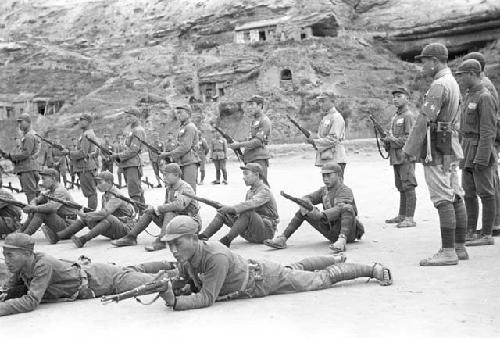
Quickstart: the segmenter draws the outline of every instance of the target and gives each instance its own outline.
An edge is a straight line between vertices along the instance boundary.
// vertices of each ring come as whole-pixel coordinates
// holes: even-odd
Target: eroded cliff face
[[[329,0],[199,0],[157,1],[141,0],[65,1],[61,0],[7,1],[0,2],[0,85],[0,101],[12,100],[19,96],[58,99],[65,104],[56,115],[39,116],[36,127],[42,130],[53,128],[68,131],[75,129],[75,114],[90,110],[96,116],[96,131],[116,133],[124,130],[126,113],[144,116],[147,128],[163,131],[176,130],[177,124],[172,118],[172,108],[191,99],[195,120],[202,130],[209,130],[211,123],[219,123],[239,139],[247,135],[247,119],[243,102],[249,95],[260,94],[266,98],[275,129],[272,140],[279,142],[298,140],[301,136],[286,122],[285,114],[296,116],[308,128],[315,129],[320,118],[315,98],[320,92],[329,95],[347,118],[350,138],[371,136],[371,127],[365,115],[369,111],[386,121],[391,112],[390,91],[395,86],[404,85],[411,88],[417,106],[425,80],[418,78],[418,66],[400,59],[411,59],[426,43],[436,41],[445,42],[453,53],[458,54],[481,47],[495,38],[498,18],[498,4],[494,1],[461,1],[377,0],[371,1]],[[498,64],[498,44],[491,44],[485,51],[491,70]],[[254,26],[254,32],[242,37],[258,39],[235,44],[235,29]],[[278,19],[280,27],[273,33],[258,25]]]

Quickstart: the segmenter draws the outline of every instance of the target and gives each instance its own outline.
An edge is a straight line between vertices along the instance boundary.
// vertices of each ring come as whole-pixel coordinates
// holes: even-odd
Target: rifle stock
[[[385,138],[388,134],[381,125],[375,118],[372,114],[369,114],[369,117],[372,122],[374,126],[375,131],[382,137],[379,138]]]
[[[135,134],[131,135],[136,138],[142,144],[152,151],[159,155],[160,153],[161,155],[161,151],[144,140],[143,140],[138,136]]]
[[[13,205],[20,208],[23,208],[27,206],[28,205],[24,203],[16,200],[3,197],[0,196],[0,202],[2,202],[8,204]]]
[[[70,201],[64,200],[46,193],[44,193],[40,194],[50,200],[60,203],[72,209],[81,210],[83,209],[83,212],[92,212],[96,210],[85,207],[77,203]]]
[[[226,140],[228,144],[232,144],[235,143],[234,139],[229,135],[227,134],[218,127],[214,125],[214,129],[219,133],[220,133],[223,138],[226,139]],[[238,159],[238,161],[243,163],[243,154],[240,148],[233,149],[233,150]]]
[[[196,196],[186,192],[182,192],[182,194],[186,196],[199,202],[203,203],[212,207],[216,209],[219,209],[224,205],[220,203],[219,202],[204,198]]]
[[[301,198],[294,197],[285,193],[284,191],[280,191],[280,195],[284,197],[285,198],[290,200],[309,211],[312,211],[314,208],[313,204],[308,201]]]

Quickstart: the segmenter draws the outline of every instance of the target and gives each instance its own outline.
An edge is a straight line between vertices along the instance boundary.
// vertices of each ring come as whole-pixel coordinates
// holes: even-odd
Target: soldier
[[[208,154],[210,150],[207,142],[205,138],[200,134],[200,138],[198,148],[198,155],[200,159],[199,165],[200,175],[200,180],[198,184],[201,185],[204,183],[205,173],[206,157]]]
[[[52,148],[53,168],[59,173],[59,177],[58,182],[61,182],[61,177],[65,188],[67,185],[67,179],[66,175],[67,169],[67,158],[64,152],[57,148]],[[61,144],[58,136],[54,136],[54,142],[57,144]]]
[[[499,98],[498,92],[495,87],[489,78],[484,74],[486,62],[485,58],[483,54],[479,52],[471,52],[464,56],[463,60],[475,59],[476,60],[480,63],[481,67],[481,71],[480,75],[481,77],[481,81],[485,88],[489,90],[494,99],[498,106]]]
[[[105,155],[106,154],[101,154],[102,158],[102,166],[101,170],[104,171],[108,171],[112,173],[113,173],[113,162],[114,162],[110,157]],[[111,142],[110,138],[110,134],[104,134],[104,142],[102,146],[111,152],[114,152],[114,148]]]
[[[164,144],[165,148],[165,152],[169,152],[176,148],[177,142],[176,144],[175,138],[172,132],[168,132]],[[163,160],[165,160],[166,164],[174,162],[171,157],[167,157]]]
[[[111,243],[118,247],[136,245],[138,235],[148,227],[152,221],[161,228],[162,235],[168,222],[178,215],[187,215],[193,218],[199,225],[201,229],[201,218],[199,214],[199,209],[198,202],[189,198],[182,194],[184,192],[195,195],[195,193],[191,186],[186,182],[181,179],[182,172],[180,166],[175,163],[171,163],[165,166],[165,180],[168,184],[166,187],[166,196],[164,204],[156,207],[149,207],[138,220],[132,230],[125,236]],[[146,251],[155,251],[164,249],[166,247],[164,242],[160,241],[161,235],[149,246],[145,247]]]
[[[267,183],[267,170],[268,170],[270,154],[266,148],[266,146],[270,141],[272,126],[270,119],[264,114],[264,100],[262,96],[254,95],[248,102],[247,109],[254,119],[251,125],[251,131],[247,141],[237,142],[227,145],[232,149],[246,148],[243,155],[243,160],[245,164],[252,163],[257,163],[262,167],[264,180],[265,179]]]
[[[70,158],[70,173],[72,186],[72,188],[75,182],[76,168],[76,160]],[[69,151],[76,151],[78,148],[78,139],[74,137],[72,139],[72,143],[69,149],[71,150]]]
[[[481,64],[476,60],[470,59],[463,62],[455,73],[460,87],[466,94],[462,106],[460,125],[461,143],[465,158],[459,163],[462,170],[462,185],[465,192],[465,203],[467,215],[467,231],[466,246],[489,245],[494,244],[494,239],[491,235],[496,213],[495,191],[496,187],[497,163],[498,157],[494,146],[496,134],[496,104],[494,98],[482,83],[481,78]],[[482,211],[482,230],[480,237],[475,237],[479,209],[477,196],[481,197]]]
[[[323,94],[317,97],[320,110],[324,115],[321,121],[318,129],[317,138],[315,138],[311,135],[307,140],[308,143],[315,145],[317,149],[315,165],[319,167],[326,163],[331,162],[338,163],[342,170],[342,178],[344,175],[346,164],[346,153],[343,141],[345,138],[345,120],[332,103]]]
[[[68,220],[74,216],[74,211],[61,203],[47,199],[45,196],[39,196],[22,209],[26,213],[31,213],[31,214],[21,230],[24,234],[33,235],[41,226],[46,238],[51,244],[55,244],[56,233],[66,228],[69,222]],[[50,168],[39,172],[42,177],[42,187],[47,190],[50,195],[63,200],[73,201],[72,197],[66,189],[59,184],[58,179],[58,174],[56,170]]]
[[[79,219],[73,222],[70,226],[63,230],[58,232],[54,242],[56,242],[61,238],[71,238],[74,244],[79,248],[83,247],[86,243],[97,236],[102,235],[112,240],[121,238],[126,235],[130,231],[134,215],[134,210],[133,206],[117,197],[120,193],[117,188],[113,186],[113,174],[108,171],[105,171],[98,174],[95,179],[97,183],[97,187],[99,191],[103,192],[102,199],[102,210],[85,213],[78,212]],[[86,226],[91,230],[85,235],[78,237],[75,234]]]
[[[196,235],[197,225],[193,220],[186,217],[178,216],[170,222],[166,229],[163,240],[167,241],[170,249],[179,264],[179,275],[189,279],[198,287],[198,293],[186,296],[175,296],[170,285],[165,292],[160,294],[168,306],[175,310],[183,310],[207,307],[212,305],[217,301],[241,298],[256,298],[274,294],[279,294],[317,290],[327,288],[341,281],[365,277],[377,279],[382,286],[392,285],[392,277],[389,269],[377,262],[373,266],[350,263],[344,263],[346,257],[332,256],[323,256],[311,257],[285,267],[277,263],[244,258],[217,242],[199,241]]]
[[[190,119],[191,115],[191,108],[188,106],[178,106],[176,109],[176,117],[180,122],[180,128],[177,137],[177,145],[173,150],[165,152],[160,155],[161,159],[171,158],[178,163],[182,171],[182,179],[191,185],[194,191],[196,190],[198,167],[200,160],[198,156],[199,131],[195,125]]]
[[[314,205],[323,203],[323,211],[321,212],[315,207],[311,212],[301,207],[296,213],[282,234],[273,240],[265,240],[264,244],[273,248],[279,249],[283,249],[287,247],[286,242],[297,229],[301,226],[304,221],[307,221],[326,238],[333,243],[329,248],[336,253],[346,251],[346,243],[354,242],[355,239],[360,239],[364,233],[363,225],[357,220],[357,210],[352,190],[342,183],[342,168],[334,162],[323,164],[321,171],[325,186],[314,192],[302,198]]]
[[[220,173],[222,170],[223,179],[222,183],[227,185],[227,172],[226,168],[227,152],[227,144],[226,140],[222,138],[221,134],[214,130],[213,133],[210,149],[211,149],[211,159],[215,166],[216,175],[216,179],[211,184],[220,184]]]
[[[425,96],[424,103],[413,128],[403,148],[403,152],[410,157],[416,157],[418,161],[423,161],[424,175],[430,194],[431,200],[438,211],[441,231],[441,248],[434,256],[420,261],[421,266],[457,265],[459,259],[467,259],[468,255],[465,248],[466,214],[463,199],[464,194],[459,182],[457,173],[458,161],[463,158],[463,153],[459,143],[457,128],[459,120],[459,104],[460,96],[459,87],[447,65],[448,51],[444,45],[437,43],[426,45],[420,55],[416,56],[416,60],[422,60],[424,74],[433,76],[434,80]]]
[[[140,154],[142,150],[142,145],[138,139],[132,135],[135,135],[144,141],[145,137],[145,131],[136,117],[132,117],[129,121],[131,127],[131,131],[128,136],[125,142],[126,147],[124,151],[118,153],[114,153],[110,158],[119,160],[119,168],[123,171],[127,187],[129,197],[139,202],[144,203],[145,201],[144,196],[144,192],[141,186],[142,169],[142,165],[140,157]]]
[[[38,156],[38,160],[42,168],[54,168],[53,154],[52,153],[54,149],[51,145],[45,142],[44,142],[40,144],[40,148]],[[49,130],[44,133],[44,137],[47,138],[51,138],[51,130],[50,132]]]
[[[6,235],[15,231],[21,227],[21,222],[22,212],[20,208],[11,204],[0,201],[0,239],[4,239]],[[1,177],[0,179],[0,197],[7,199],[14,200],[13,195],[9,192],[1,188]]]
[[[10,159],[14,164],[14,173],[18,175],[22,190],[26,193],[28,204],[36,197],[38,190],[38,183],[39,177],[38,175],[39,167],[37,159],[40,148],[40,143],[35,136],[35,132],[31,127],[31,118],[28,113],[23,113],[17,120],[20,129],[23,135],[20,143],[14,153],[5,153],[3,157]]]
[[[97,142],[97,141],[94,131],[90,126],[92,122],[91,114],[85,113],[80,117],[79,124],[82,134],[79,139],[77,149],[69,152],[70,159],[75,161],[75,171],[78,175],[82,192],[84,196],[88,199],[88,208],[96,210],[98,201],[97,196],[96,186],[94,178],[97,172],[97,164],[98,148],[87,139],[91,139]]]
[[[113,148],[113,153],[119,153],[124,152],[126,148],[124,138],[122,134],[118,134],[117,137],[116,141]],[[118,184],[121,188],[122,186],[122,177],[126,184],[126,177],[125,177],[122,169],[118,166],[117,170]]]
[[[276,202],[264,176],[262,166],[257,163],[249,163],[244,166],[240,167],[243,172],[243,178],[245,185],[250,186],[250,190],[246,194],[245,201],[232,206],[224,206],[217,210],[216,216],[208,226],[199,236],[200,239],[205,240],[211,238],[225,223],[230,229],[229,233],[220,239],[221,243],[230,248],[230,243],[239,235],[249,242],[254,243],[261,244],[267,239],[273,238],[279,219]]]
[[[161,183],[160,174],[159,166],[160,168],[160,159],[158,154],[153,151],[149,149],[148,150],[149,157],[157,182],[157,188],[161,188],[162,187]],[[160,152],[164,152],[165,151],[165,147],[164,143],[160,140],[158,132],[154,132],[153,134],[152,132],[152,146],[159,150]]]
[[[415,158],[409,158],[404,155],[402,149],[415,122],[415,117],[409,107],[409,93],[407,89],[401,87],[392,91],[393,98],[393,102],[397,109],[391,121],[391,131],[384,140],[385,147],[388,151],[389,155],[390,163],[393,166],[395,178],[395,185],[400,194],[399,215],[393,218],[386,220],[386,223],[397,223],[396,227],[400,228],[415,227],[416,223],[413,219],[416,206],[416,196],[415,189],[417,185],[415,174]]]
[[[3,245],[3,254],[11,276],[7,284],[7,292],[2,294],[0,302],[0,316],[34,311],[40,303],[50,302],[73,301],[79,299],[87,299],[124,292],[154,280],[156,276],[152,274],[163,270],[170,270],[174,268],[173,263],[163,262],[148,263],[130,267],[122,267],[112,264],[90,263],[88,259],[84,262],[73,262],[66,260],[60,260],[46,254],[34,251],[34,241],[29,235],[16,233],[8,235]]]

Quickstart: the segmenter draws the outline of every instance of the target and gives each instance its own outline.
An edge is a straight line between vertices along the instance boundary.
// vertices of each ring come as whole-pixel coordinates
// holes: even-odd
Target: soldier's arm
[[[49,285],[53,272],[52,265],[41,263],[35,264],[34,276],[29,285],[27,294],[19,298],[10,299],[0,304],[0,316],[10,315],[12,314],[28,312],[35,310],[40,303]]]
[[[185,186],[179,191],[178,195],[175,200],[169,203],[164,204],[157,207],[158,212],[163,213],[173,211],[181,211],[185,209],[192,201],[192,199],[182,194],[184,192],[188,193],[192,195],[195,195],[195,193],[191,186]]]
[[[415,123],[415,119],[410,115],[406,115],[405,117],[404,115],[404,134],[399,137],[395,137],[392,139],[390,141],[391,148],[396,149],[402,148],[404,145]]]
[[[307,195],[303,196],[303,198],[308,200],[314,205],[316,205],[322,203],[323,189],[323,188],[318,189],[318,190],[311,193]]]
[[[120,199],[115,197],[109,199],[107,203],[105,204],[103,209],[96,211],[85,213],[85,219],[89,221],[99,221],[113,214],[122,204],[123,203],[127,203]]]
[[[479,132],[480,130],[478,145],[475,157],[473,163],[484,166],[488,166],[490,162],[490,158],[496,137],[496,105],[492,96],[490,95],[482,95],[478,103],[477,109],[479,113]]]
[[[189,126],[190,127],[185,127],[184,132],[184,133],[178,144],[174,149],[170,151],[170,156],[177,159],[183,156],[187,153],[192,149],[194,140],[196,136],[196,129]]]
[[[11,160],[15,162],[24,160],[29,158],[32,154],[35,147],[36,143],[35,137],[31,134],[27,133],[29,134],[26,134],[20,150],[20,152],[18,152],[11,154],[10,155]]]
[[[333,207],[325,210],[322,212],[327,216],[328,221],[332,221],[340,217],[341,211],[345,209],[351,211],[354,215],[354,210],[352,206],[354,202],[354,197],[351,189],[347,187],[343,187],[337,191],[334,197],[334,203]]]
[[[173,309],[176,310],[186,310],[207,307],[213,305],[219,295],[221,289],[227,276],[230,263],[228,258],[222,254],[215,254],[207,260],[207,268],[203,275],[203,283],[202,288],[198,293],[187,296],[180,296],[176,297],[176,303]]]
[[[246,141],[238,142],[238,145],[247,149],[252,149],[264,146],[265,143],[268,139],[270,135],[271,129],[271,122],[266,119],[261,120],[261,125],[260,129],[252,139]]]
[[[142,145],[139,140],[135,137],[131,137],[130,145],[123,151],[118,154],[120,161],[125,161],[139,155],[141,151],[141,147]],[[143,140],[145,139],[145,133],[139,130],[134,130],[132,133],[137,136]]]
[[[262,189],[259,191],[249,199],[245,201],[235,205],[233,207],[236,211],[237,215],[245,211],[252,210],[257,208],[263,205],[271,200],[271,194],[269,190],[267,189]]]
[[[339,142],[341,137],[345,131],[345,123],[343,119],[334,118],[331,124],[330,129],[328,133],[325,137],[319,137],[313,140],[315,146],[317,147],[318,151],[323,151],[331,148],[335,148]]]

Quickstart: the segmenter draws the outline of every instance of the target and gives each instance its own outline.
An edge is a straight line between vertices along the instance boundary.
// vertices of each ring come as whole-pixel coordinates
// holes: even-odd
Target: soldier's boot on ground
[[[492,236],[500,236],[500,225],[495,225],[497,226],[493,226],[492,229]]]
[[[72,236],[71,239],[73,243],[74,243],[77,248],[81,248],[85,245],[88,240],[85,236],[78,237],[76,236]]]
[[[119,239],[111,241],[111,244],[117,247],[137,245],[137,238],[140,233],[146,229],[151,221],[151,217],[146,214],[142,215],[136,223],[134,227],[130,232],[130,233],[123,237]]]
[[[54,231],[46,225],[42,225],[41,229],[44,234],[46,239],[48,240],[50,244],[56,244],[59,240],[59,238],[56,232]]]
[[[346,250],[346,244],[347,242],[346,237],[344,234],[340,234],[336,242],[330,245],[329,248],[335,253],[345,252]]]
[[[147,252],[152,252],[162,250],[166,248],[166,242],[161,241],[159,237],[158,237],[148,246],[144,247]]]
[[[464,244],[460,244],[456,243],[455,246],[455,251],[457,256],[459,260],[468,260],[469,258],[466,248]]]
[[[397,228],[403,228],[416,227],[416,222],[413,220],[406,217],[405,218],[402,222],[401,222],[396,225]]]
[[[474,240],[478,237],[475,231],[473,230],[467,230],[466,237],[465,239],[466,243],[470,242]]]
[[[224,180],[223,179],[222,184],[227,185],[228,183],[228,181],[227,180]]]
[[[455,248],[441,248],[434,256],[424,259],[420,261],[420,266],[440,266],[457,265],[459,261],[458,257],[455,251]]]
[[[111,244],[117,247],[120,247],[137,245],[137,236],[131,234],[127,234],[127,235],[119,239],[111,241]]]
[[[225,245],[226,247],[230,248],[231,240],[226,236],[223,237],[219,240],[221,244]]]
[[[491,236],[493,235],[488,235],[480,234],[480,235],[470,241],[467,241],[465,245],[468,246],[477,246],[490,245],[494,245],[495,242],[493,237]]]
[[[326,268],[329,273],[332,284],[342,281],[356,279],[356,278],[365,277],[374,278],[378,280],[381,286],[386,286],[391,285],[393,281],[391,273],[389,269],[381,264],[376,262],[373,266],[359,264],[347,263],[340,263],[338,264],[332,265]]]
[[[224,223],[225,216],[218,212],[217,212],[214,218],[210,223],[205,229],[203,232],[198,235],[199,239],[201,235],[201,239],[206,240],[213,236],[214,234],[220,230]]]
[[[265,245],[275,249],[283,249],[287,248],[287,244],[286,244],[288,237],[287,239],[284,235],[280,235],[273,239],[270,239],[264,240],[263,244],[265,244]]]
[[[69,226],[65,229],[56,233],[57,239],[58,241],[61,240],[69,239],[78,232],[85,227],[85,226],[81,220],[77,220],[73,222],[72,222],[70,226]]]
[[[400,215],[397,216],[386,220],[385,219],[385,223],[400,223],[404,220],[404,216]]]
[[[220,181],[219,180],[215,180],[210,183],[214,184],[220,184]]]

